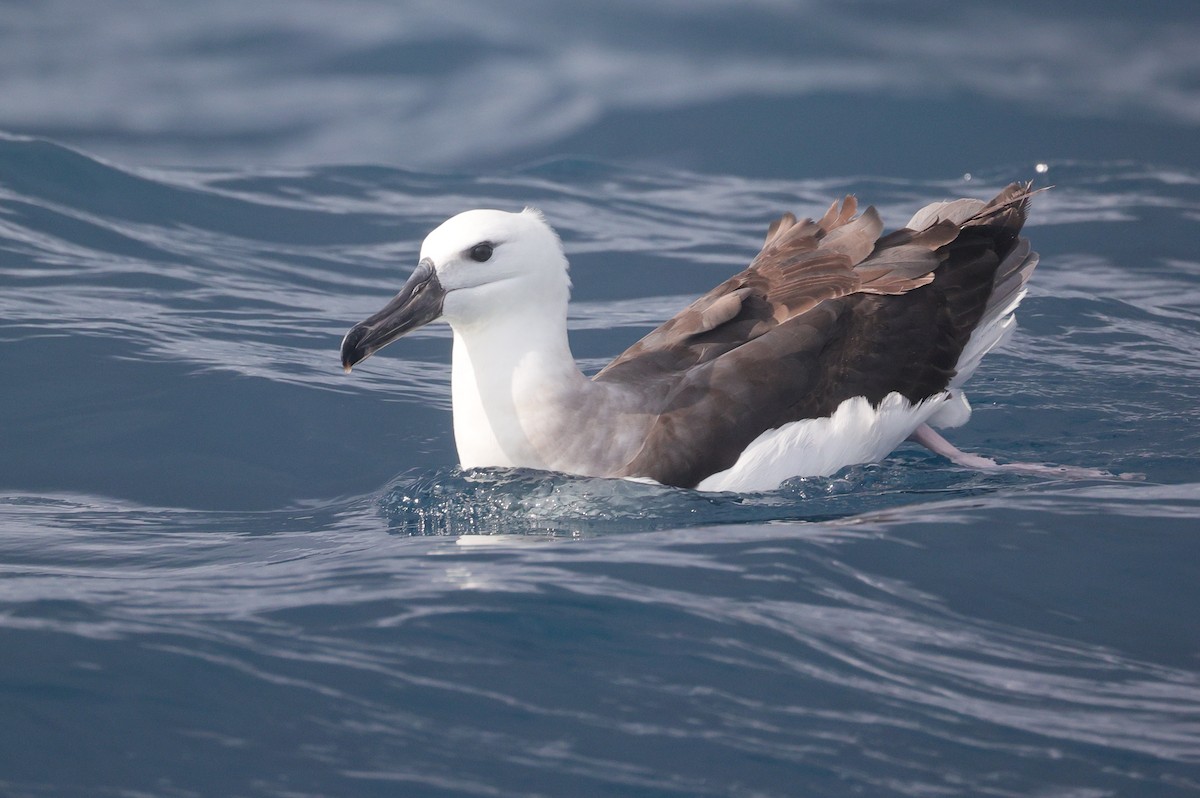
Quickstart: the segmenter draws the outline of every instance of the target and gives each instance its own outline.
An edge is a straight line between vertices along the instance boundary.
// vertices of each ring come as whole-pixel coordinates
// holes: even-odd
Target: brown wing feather
[[[676,377],[682,371],[731,350],[808,311],[824,301],[858,292],[898,294],[928,283],[939,261],[932,255],[945,231],[929,235],[912,234],[880,248],[882,224],[873,206],[856,218],[857,201],[851,196],[834,203],[819,223],[785,214],[770,225],[763,249],[744,271],[723,282],[621,354],[594,377],[598,380],[642,381]]]

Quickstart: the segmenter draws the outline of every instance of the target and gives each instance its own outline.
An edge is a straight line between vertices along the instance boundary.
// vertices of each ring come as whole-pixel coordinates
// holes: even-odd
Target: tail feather
[[[968,380],[986,354],[1003,344],[1012,334],[1016,326],[1015,311],[1027,292],[1027,284],[1039,261],[1039,256],[1032,249],[1029,241],[1019,235],[1027,216],[1031,197],[1043,189],[1033,190],[1031,183],[1013,183],[964,222],[964,227],[986,226],[996,230],[997,234],[1012,237],[1013,243],[996,269],[991,292],[982,314],[956,365],[956,373],[950,384],[952,388],[958,388]]]
[[[1012,334],[1016,325],[1014,312],[1026,293],[1026,285],[1038,262],[1038,256],[1020,233],[1027,216],[1031,197],[1038,192],[1027,182],[1015,182],[1006,187],[987,203],[976,199],[964,199],[930,204],[916,213],[909,223],[910,229],[923,230],[948,221],[960,226],[960,238],[949,247],[969,246],[968,241],[984,238],[1002,259],[994,271],[987,299],[974,322],[970,336],[959,355],[949,387],[957,390],[970,378],[984,356],[1004,343]]]

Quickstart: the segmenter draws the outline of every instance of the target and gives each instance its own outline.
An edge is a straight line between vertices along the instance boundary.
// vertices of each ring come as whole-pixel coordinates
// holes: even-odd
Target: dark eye
[[[486,262],[492,257],[494,250],[494,246],[489,243],[485,242],[476,245],[468,252],[472,260],[479,262]]]

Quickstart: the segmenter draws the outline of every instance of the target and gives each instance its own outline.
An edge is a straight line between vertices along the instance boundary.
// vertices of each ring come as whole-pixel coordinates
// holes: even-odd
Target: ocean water
[[[1197,16],[1189,4],[1160,3],[1154,15],[1112,3],[959,8],[958,4],[550,3],[132,3],[51,1],[0,6],[0,484],[0,796],[1183,796],[1200,794],[1200,104]],[[1043,256],[1010,345],[990,355],[968,387],[976,413],[951,440],[990,457],[1108,469],[1113,479],[1078,480],[973,472],[906,445],[885,461],[751,495],[713,494],[525,471],[457,469],[450,426],[448,327],[425,327],[346,375],[337,361],[340,336],[399,289],[429,228],[463,208],[540,206],[561,234],[572,263],[571,345],[591,371],[751,258],[771,217],[786,209],[812,216],[846,192],[876,205],[890,227],[930,200],[988,193],[1024,177],[1054,187],[1037,197],[1027,232]]]

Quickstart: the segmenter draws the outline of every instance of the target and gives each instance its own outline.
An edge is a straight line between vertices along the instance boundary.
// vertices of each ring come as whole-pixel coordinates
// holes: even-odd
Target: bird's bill
[[[432,262],[427,259],[420,262],[398,294],[378,312],[353,327],[345,336],[341,345],[341,358],[344,369],[348,372],[355,365],[406,333],[441,317],[445,292],[438,279]]]

